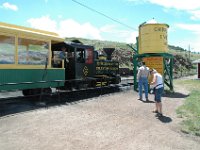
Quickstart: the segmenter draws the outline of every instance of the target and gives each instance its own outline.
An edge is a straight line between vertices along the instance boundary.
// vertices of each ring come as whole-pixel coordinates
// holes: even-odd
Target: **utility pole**
[[[189,61],[190,59],[190,43],[188,48],[189,56]]]

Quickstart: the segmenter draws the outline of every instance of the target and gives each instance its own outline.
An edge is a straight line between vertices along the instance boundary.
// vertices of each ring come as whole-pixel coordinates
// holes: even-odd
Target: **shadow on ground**
[[[169,117],[163,115],[162,117],[158,117],[159,120],[164,123],[168,123],[172,122],[172,119]]]
[[[143,101],[141,102],[148,103],[155,103],[155,101],[147,100],[149,101]]]
[[[185,98],[189,96],[189,94],[185,94],[178,92],[165,92],[165,94],[164,92],[162,96],[164,97],[175,98]]]

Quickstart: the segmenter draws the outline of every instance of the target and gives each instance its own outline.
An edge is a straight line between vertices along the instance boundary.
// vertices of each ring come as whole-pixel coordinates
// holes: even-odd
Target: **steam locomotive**
[[[62,42],[62,43],[53,44],[52,47],[52,54],[53,58],[57,58],[61,48],[62,47],[66,47],[67,51],[67,55],[69,56],[67,61],[64,60],[65,76],[65,80],[64,87],[61,88],[67,89],[78,88],[76,89],[83,88],[92,87],[105,86],[111,84],[116,84],[120,83],[121,79],[119,73],[119,63],[116,61],[111,60],[111,56],[113,52],[116,49],[112,48],[103,48],[104,54],[104,56],[98,54],[98,51],[95,51],[93,46],[87,45],[80,43],[71,42],[69,43]],[[52,65],[57,67],[58,66],[58,62],[54,61]],[[54,60],[56,59],[51,59]]]
[[[111,55],[115,48],[104,48],[107,58],[101,59],[97,51],[95,51],[93,46],[81,44],[83,43],[71,42],[67,43],[64,38],[59,37],[56,33],[19,26],[0,22],[0,91],[22,90],[23,95],[28,95],[41,94],[41,92],[51,93],[53,88],[60,89],[66,89],[70,90],[74,88],[84,88],[101,86],[105,86],[111,84],[117,84],[120,82],[119,69],[119,63],[111,60]],[[63,46],[67,49],[67,55],[71,56],[67,59],[61,60],[57,58]]]

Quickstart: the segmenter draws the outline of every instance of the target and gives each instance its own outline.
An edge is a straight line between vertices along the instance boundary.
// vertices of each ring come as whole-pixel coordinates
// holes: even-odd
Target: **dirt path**
[[[180,132],[179,123],[182,120],[176,116],[175,109],[182,104],[184,99],[188,93],[184,87],[175,87],[176,91],[176,95],[165,97],[163,97],[163,108],[165,116],[162,120],[157,119],[151,111],[154,109],[154,103],[144,103],[137,100],[137,94],[132,90],[122,93],[118,93],[87,100],[74,104],[55,107],[28,112],[23,113],[11,116],[2,117],[0,120],[0,149],[5,150],[87,150],[180,150],[200,150],[200,138],[187,135]],[[150,100],[153,100],[153,95],[150,95]]]

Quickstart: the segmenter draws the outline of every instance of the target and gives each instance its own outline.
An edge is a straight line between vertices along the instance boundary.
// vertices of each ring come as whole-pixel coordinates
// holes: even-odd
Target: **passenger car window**
[[[48,56],[49,45],[48,42],[36,40],[21,38],[19,38],[18,41],[18,63],[21,64],[39,65],[44,65],[49,62],[46,62],[46,59]]]
[[[14,64],[15,62],[15,38],[14,36],[0,35],[0,64]]]

